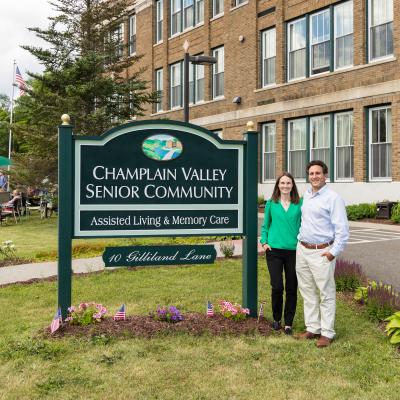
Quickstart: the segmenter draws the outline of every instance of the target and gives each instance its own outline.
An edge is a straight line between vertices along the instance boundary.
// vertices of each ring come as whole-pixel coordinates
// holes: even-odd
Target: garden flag
[[[50,330],[51,328],[51,333],[53,333],[58,330],[62,321],[62,319],[61,308],[59,308],[56,313],[51,323]]]
[[[116,313],[113,318],[115,321],[122,320],[126,320],[126,316],[125,305],[124,303]]]
[[[209,300],[207,303],[207,316],[212,317],[210,316],[214,316],[214,312],[213,305]]]
[[[16,70],[15,77],[16,84],[19,89],[19,93],[21,97],[22,96],[25,94],[25,82],[22,76],[18,67],[19,66],[16,66]]]

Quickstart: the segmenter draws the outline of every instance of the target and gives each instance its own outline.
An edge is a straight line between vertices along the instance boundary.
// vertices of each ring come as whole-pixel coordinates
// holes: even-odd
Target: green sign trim
[[[203,235],[242,234],[244,229],[243,225],[244,193],[243,173],[244,159],[244,144],[240,141],[222,141],[217,137],[200,128],[186,124],[169,123],[164,121],[152,122],[147,121],[127,125],[110,131],[99,137],[75,137],[75,180],[74,203],[74,237],[107,237],[130,236],[150,236]],[[237,150],[237,170],[238,178],[236,183],[237,199],[236,203],[224,204],[151,204],[150,202],[142,204],[81,204],[81,169],[82,165],[81,152],[82,146],[103,146],[112,140],[122,135],[133,132],[152,131],[158,132],[163,129],[168,130],[177,130],[198,136],[212,143],[219,150]],[[198,211],[204,214],[204,211],[217,211],[226,212],[233,209],[236,213],[236,225],[228,224],[221,226],[214,224],[211,219],[207,221],[208,225],[194,225],[190,228],[180,228],[175,225],[165,225],[156,229],[109,229],[109,226],[105,229],[82,229],[82,218],[85,212],[92,212],[96,213],[106,211],[110,214],[110,218],[117,218],[118,212],[125,211],[131,213],[131,218],[135,218],[136,213],[146,211],[155,210],[166,213],[176,211],[175,220],[179,217],[179,211],[188,213]],[[96,221],[92,225],[96,226]]]

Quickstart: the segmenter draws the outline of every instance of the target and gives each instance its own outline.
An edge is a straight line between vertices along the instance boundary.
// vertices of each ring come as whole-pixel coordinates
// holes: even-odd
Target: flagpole
[[[10,117],[9,136],[9,140],[8,157],[10,161],[11,159],[12,145],[12,128],[13,118],[14,98],[15,83],[16,65],[16,61],[14,58],[13,67],[13,71],[12,92],[11,104]],[[10,186],[9,182],[10,180],[8,174],[7,185],[7,191],[9,191]],[[8,165],[7,170],[10,171],[10,165]]]

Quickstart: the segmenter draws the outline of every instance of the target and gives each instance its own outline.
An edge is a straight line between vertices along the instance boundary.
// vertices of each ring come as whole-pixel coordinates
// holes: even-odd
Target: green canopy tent
[[[2,156],[0,156],[0,167],[7,166],[11,165],[12,164],[10,159]]]

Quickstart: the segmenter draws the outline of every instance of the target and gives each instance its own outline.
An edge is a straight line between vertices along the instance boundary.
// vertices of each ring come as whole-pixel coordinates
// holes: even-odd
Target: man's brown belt
[[[334,240],[333,240],[328,243],[315,244],[311,244],[306,242],[300,241],[301,244],[308,249],[322,249],[327,247],[333,244]]]

